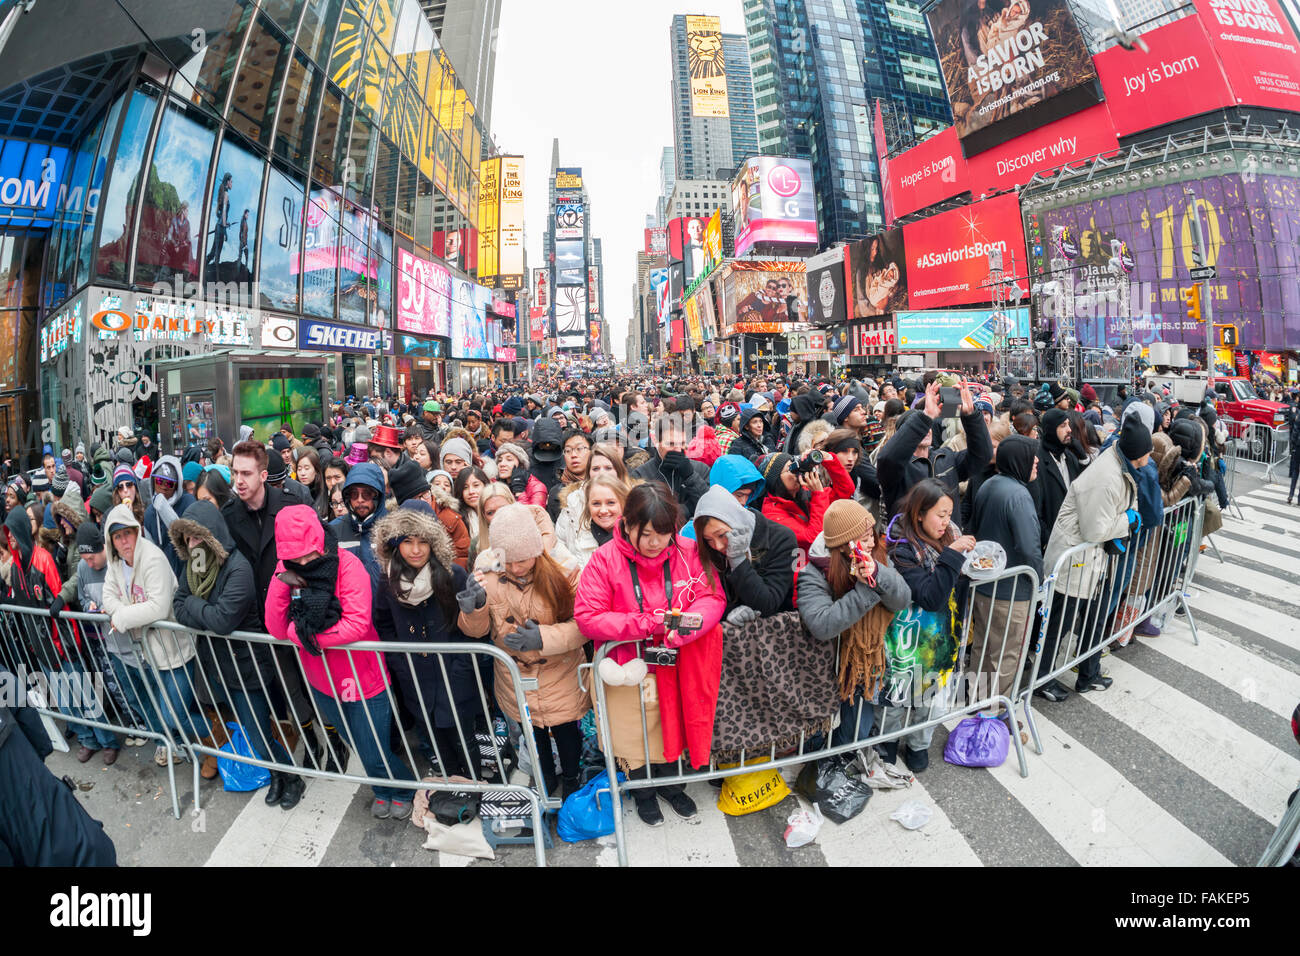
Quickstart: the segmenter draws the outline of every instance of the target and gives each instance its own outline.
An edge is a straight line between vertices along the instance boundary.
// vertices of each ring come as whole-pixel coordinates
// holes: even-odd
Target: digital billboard
[[[717,16],[686,16],[689,81],[690,85],[691,115],[697,117],[729,117],[727,79],[720,21]]]
[[[979,310],[938,310],[896,313],[897,344],[899,351],[942,350],[987,350],[993,348],[999,333],[1008,337],[1028,337],[1030,333],[1029,308],[1016,308],[1001,311]]]
[[[555,244],[555,286],[578,285],[585,285],[587,279],[585,265],[584,243],[579,240],[574,241],[560,241]]]
[[[556,289],[556,304],[555,308],[557,343],[558,348],[580,350],[586,348],[588,328],[587,290],[585,284],[575,286],[562,286]]]
[[[529,336],[531,340],[540,342],[545,338],[545,334],[547,323],[547,309],[539,307],[534,307],[530,309],[529,320]]]
[[[735,222],[735,256],[742,256],[758,243],[817,246],[818,235],[814,189],[811,166],[809,160],[772,157],[755,157],[744,161],[731,186],[731,207]]]
[[[689,285],[695,276],[703,272],[705,260],[704,240],[708,219],[701,217],[679,217],[669,221],[667,228],[669,259],[679,261],[684,265],[685,285]]]
[[[721,209],[719,207],[708,220],[704,230],[703,245],[704,272],[710,271],[718,265],[722,259]]]
[[[588,281],[590,310],[595,313],[600,312],[599,285],[599,267],[593,265],[588,268]]]
[[[1106,104],[1098,104],[1030,131],[969,158],[968,162],[969,188],[974,195],[1005,191],[1028,182],[1036,172],[1073,164],[1117,151],[1118,143]]]
[[[479,164],[480,184],[478,202],[479,213],[478,232],[478,279],[490,286],[494,286],[499,270],[500,243],[499,216],[501,158],[483,159]]]
[[[904,244],[907,257],[907,293],[909,307],[914,310],[990,302],[992,289],[985,287],[989,274],[988,252],[995,248],[1002,251],[1005,270],[1022,276],[1026,273],[1024,240],[1018,198],[1013,192],[903,226]]]
[[[1051,271],[1056,278],[1072,280],[1077,335],[1082,345],[1101,346],[1113,339],[1116,310],[1105,304],[1113,291],[1127,288],[1135,343],[1170,342],[1205,348],[1205,325],[1187,318],[1181,292],[1191,287],[1193,217],[1191,191],[1197,196],[1207,245],[1205,264],[1216,267],[1217,277],[1208,283],[1215,323],[1238,325],[1241,350],[1296,348],[1300,343],[1300,266],[1294,251],[1300,239],[1300,179],[1253,172],[1215,176],[1110,195],[1042,212],[1029,219],[1034,271]]]
[[[881,176],[888,209],[886,223],[891,224],[895,218],[909,214],[972,189],[966,161],[956,129],[948,127],[913,147],[883,161]]]
[[[451,336],[451,274],[441,265],[417,256],[404,249],[397,249],[397,330],[432,336]]]
[[[456,278],[452,280],[453,294],[451,309],[451,357],[457,359],[481,359],[490,360],[494,358],[494,349],[488,337],[487,311],[491,300],[491,291],[467,279]]]
[[[1239,103],[1250,105],[1300,112],[1300,52],[1295,34],[1277,0],[1195,0],[1196,10],[1208,33]]]
[[[583,185],[582,172],[581,168],[557,168],[555,176],[555,187],[557,191],[574,190],[581,190]]]
[[[904,243],[903,229],[898,227],[849,245],[844,267],[846,288],[852,304],[851,317],[862,318],[884,315],[907,308],[908,296],[908,266]]]
[[[500,177],[501,189],[498,207],[498,229],[500,242],[498,260],[499,288],[509,290],[518,289],[523,285],[525,269],[524,260],[524,225],[523,158],[518,156],[501,157],[501,170]]]
[[[807,319],[814,324],[823,327],[845,322],[849,318],[845,293],[845,248],[839,248],[807,260],[806,269],[808,296]]]
[[[557,201],[555,211],[555,236],[556,240],[583,239],[585,234],[585,220],[583,203],[579,201]]]
[[[651,255],[662,256],[667,254],[668,243],[666,227],[655,227],[644,230],[644,253]]]
[[[938,52],[958,135],[964,139],[988,127],[1075,90],[1082,92],[1054,105],[1059,116],[1099,100],[1091,86],[1097,78],[1089,52],[1068,0],[942,0],[926,13]],[[982,137],[975,147],[982,149],[996,140]]]
[[[538,307],[549,308],[550,302],[550,271],[548,266],[534,267],[533,274],[533,304]]]
[[[724,315],[718,318],[725,327],[741,324],[777,325],[806,320],[807,278],[803,262],[755,261],[751,262],[732,262],[723,280]]]
[[[652,269],[649,276],[650,285],[656,306],[656,325],[661,328],[664,324],[669,310],[669,283],[668,268]]]

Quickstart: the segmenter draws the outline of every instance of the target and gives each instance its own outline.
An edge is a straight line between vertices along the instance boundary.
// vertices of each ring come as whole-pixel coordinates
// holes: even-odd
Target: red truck
[[[1225,423],[1231,438],[1241,438],[1246,429],[1237,423],[1256,422],[1270,429],[1284,424],[1286,404],[1261,398],[1248,378],[1237,376],[1216,376],[1214,383],[1216,413],[1222,418],[1229,419]],[[1267,462],[1271,454],[1272,434],[1252,428],[1251,457]]]

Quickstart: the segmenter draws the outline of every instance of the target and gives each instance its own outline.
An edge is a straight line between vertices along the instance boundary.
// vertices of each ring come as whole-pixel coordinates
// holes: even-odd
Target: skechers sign
[[[304,319],[299,322],[300,341],[303,349],[320,351],[375,352],[383,342],[384,336],[382,330],[355,326],[333,324]]]

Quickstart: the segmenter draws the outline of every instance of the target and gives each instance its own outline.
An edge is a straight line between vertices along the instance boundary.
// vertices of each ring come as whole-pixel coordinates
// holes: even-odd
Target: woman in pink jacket
[[[265,622],[271,636],[297,644],[303,671],[325,725],[338,727],[356,750],[368,776],[392,779],[415,779],[390,746],[391,708],[387,693],[388,679],[381,652],[351,652],[334,648],[355,642],[379,640],[373,621],[371,579],[360,559],[348,550],[339,550],[333,531],[322,525],[314,509],[303,504],[283,508],[275,517],[276,553],[280,559],[266,595]],[[406,819],[412,811],[411,791],[375,785],[372,815],[378,818]]]
[[[522,447],[514,443],[505,443],[497,449],[495,458],[498,476],[498,480],[510,487],[517,503],[546,507],[548,503],[548,490],[545,484],[529,471],[530,459]]]
[[[664,482],[647,482],[630,491],[615,537],[595,551],[582,572],[577,591],[574,616],[582,634],[599,644],[615,641],[641,641],[616,647],[599,671],[605,685],[614,754],[634,777],[646,777],[647,752],[652,777],[676,774],[674,763],[687,750],[690,763],[699,768],[709,762],[722,656],[721,620],[726,602],[720,582],[704,571],[694,541],[677,535],[679,506]],[[651,827],[664,822],[655,795],[663,796],[675,813],[684,818],[695,816],[696,806],[680,784],[633,790],[639,817]],[[645,665],[640,648],[675,649],[677,658],[671,666]],[[663,620],[675,610],[700,616],[698,626],[667,630]],[[648,740],[642,736],[641,705],[644,709]]]

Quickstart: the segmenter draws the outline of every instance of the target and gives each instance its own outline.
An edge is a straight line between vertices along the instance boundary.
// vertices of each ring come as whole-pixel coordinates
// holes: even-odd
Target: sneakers
[[[165,746],[160,745],[156,747],[154,761],[159,767],[166,767],[168,764],[168,751]],[[180,750],[173,750],[171,759],[171,763],[178,764],[184,762],[184,756]]]
[[[696,816],[698,812],[696,803],[685,792],[681,791],[665,796],[665,800],[676,815],[683,819],[690,819]]]
[[[1034,691],[1034,695],[1052,702],[1064,702],[1069,697],[1069,690],[1057,680],[1053,679],[1046,684]]]
[[[389,801],[381,798],[377,798],[373,801],[371,809],[372,817],[376,819],[386,819],[390,818],[392,809]]]
[[[1162,632],[1160,628],[1148,617],[1138,624],[1134,629],[1134,633],[1138,635],[1150,637],[1160,636]]]
[[[652,795],[647,799],[636,799],[637,813],[642,822],[650,827],[658,827],[664,824],[664,818],[659,808],[657,799]]]
[[[1077,693],[1085,693],[1090,691],[1099,690],[1103,691],[1109,688],[1113,683],[1113,679],[1108,676],[1100,675],[1085,682],[1082,680],[1077,681],[1075,689]]]
[[[149,742],[147,738],[135,736],[126,736],[124,740],[125,745],[135,747],[142,746]]]
[[[390,818],[397,820],[406,820],[411,816],[412,810],[412,805],[409,801],[395,800],[390,801]]]

